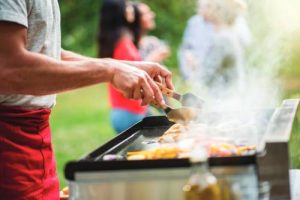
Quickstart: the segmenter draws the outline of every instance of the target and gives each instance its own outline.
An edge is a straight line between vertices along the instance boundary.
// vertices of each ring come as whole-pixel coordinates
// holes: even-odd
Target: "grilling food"
[[[60,192],[60,200],[68,200],[69,196],[69,189],[70,188],[67,187],[63,188]]]
[[[149,150],[133,152],[127,152],[127,159],[130,160],[137,160],[154,159],[170,159],[179,157],[181,153],[184,153],[184,151],[183,151],[177,147],[158,147],[160,148],[156,148]]]
[[[181,124],[175,124],[169,128],[159,139],[158,141],[161,143],[169,143],[176,142],[181,138],[179,137],[183,137],[185,132],[187,131],[187,127],[185,125]]]
[[[189,125],[179,124],[173,124],[157,141],[158,145],[153,148],[141,151],[127,152],[127,159],[130,160],[166,159],[179,158],[190,158],[190,152],[195,148],[200,145],[205,147],[210,157],[219,157],[236,156],[240,156],[249,155],[255,153],[256,147],[253,145],[237,144],[233,141],[229,140],[225,138],[209,136],[200,133],[218,131],[214,129],[210,131],[208,125],[198,124]]]

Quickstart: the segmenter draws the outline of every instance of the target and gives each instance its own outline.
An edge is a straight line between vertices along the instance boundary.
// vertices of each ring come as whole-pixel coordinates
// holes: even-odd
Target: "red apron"
[[[43,200],[59,200],[59,186],[57,177],[54,157],[51,142],[51,134],[49,126],[49,120],[50,110],[48,109],[27,110],[17,107],[8,107],[0,105],[0,199],[18,200],[22,199]]]

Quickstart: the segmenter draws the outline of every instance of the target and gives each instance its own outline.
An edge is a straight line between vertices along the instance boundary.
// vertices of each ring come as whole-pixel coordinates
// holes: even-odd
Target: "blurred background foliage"
[[[70,50],[74,50],[85,55],[92,56],[96,56],[97,49],[96,38],[98,29],[99,11],[101,3],[101,0],[61,0],[60,3],[62,18],[62,34],[63,38],[62,43],[63,48]],[[157,28],[150,33],[151,34],[155,35],[164,40],[170,45],[172,52],[171,57],[166,61],[165,65],[175,68],[177,65],[176,51],[179,45],[187,19],[196,12],[195,5],[195,1],[191,0],[145,0],[144,2],[148,4],[156,14],[156,20]]]
[[[109,123],[109,107],[107,97],[106,86],[103,84],[58,95],[57,104],[53,110],[51,121],[53,132],[53,139],[57,160],[57,165],[60,182],[62,187],[66,185],[63,174],[63,170],[66,162],[77,159],[98,147],[111,138],[115,136]],[[97,53],[96,37],[98,28],[99,12],[101,0],[60,0],[62,26],[62,47],[88,56],[96,57]],[[195,0],[142,0],[149,5],[156,14],[157,28],[151,34],[155,35],[164,40],[170,45],[172,52],[171,56],[165,63],[176,75],[178,71],[177,58],[177,50],[180,43],[187,20],[192,15],[196,12]],[[300,31],[286,36],[285,41],[286,54],[283,60],[279,75],[284,81],[285,94],[284,98],[299,98],[300,78]],[[269,37],[268,33],[271,27],[267,25],[259,26],[267,20],[264,16],[259,14],[260,5],[252,2],[248,9],[253,11],[249,13],[249,23],[255,37],[262,36],[255,42],[256,48],[253,52],[264,51],[259,48],[264,39]],[[300,139],[299,130],[299,126],[297,125],[293,135],[293,142],[291,146],[292,158],[292,167],[300,168],[300,158],[299,143]],[[255,65],[259,64],[264,58],[259,53],[252,63]],[[265,59],[276,59],[271,54]],[[270,51],[275,48],[271,43]]]
[[[101,0],[60,0],[60,4],[62,17],[62,34],[63,38],[62,43],[63,48],[70,50],[74,50],[79,53],[86,55],[95,57],[97,53],[97,47],[96,40],[99,17],[99,11],[101,4]],[[156,14],[156,20],[157,28],[150,33],[166,41],[170,45],[172,53],[170,58],[165,63],[168,67],[177,69],[177,50],[180,43],[187,20],[191,16],[196,13],[196,5],[195,0],[144,0],[142,1],[148,4]],[[293,35],[289,35],[286,40],[289,45],[287,48],[292,52],[285,60],[284,67],[281,67],[281,74],[285,76],[300,76],[300,68],[294,66],[299,66],[300,62],[300,57],[298,56],[300,52],[300,28],[298,32],[294,32]],[[249,12],[248,21],[258,44],[268,36],[268,31],[270,31],[270,27],[265,16],[261,14],[261,4],[253,3],[249,2]]]

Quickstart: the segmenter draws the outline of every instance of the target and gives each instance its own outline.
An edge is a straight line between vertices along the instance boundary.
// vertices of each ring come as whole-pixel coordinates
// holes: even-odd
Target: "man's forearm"
[[[170,74],[172,74],[170,72],[157,63],[151,62],[130,61],[124,60],[117,60],[110,58],[102,58],[101,61],[106,61],[112,64],[112,63],[117,64],[116,62],[120,62],[123,63],[127,65],[133,66],[140,69],[145,71],[153,78],[158,75],[161,77],[156,80],[162,79],[161,78],[165,79],[166,84],[168,88],[173,89],[174,89],[171,78]],[[70,51],[62,50],[61,57],[62,55],[62,59],[67,60],[83,60],[92,59],[96,61],[101,60],[97,58],[92,58],[86,57],[76,53]],[[151,68],[148,66],[152,66]]]
[[[74,52],[62,49],[61,50],[61,59],[64,61],[81,61],[90,60],[92,59],[98,62],[99,58],[93,58],[85,56],[82,55]],[[122,63],[137,67],[142,63],[139,61],[133,61],[121,60],[117,60],[110,58],[102,58],[101,60],[107,61],[110,62],[122,62]]]
[[[26,50],[27,32],[26,28],[18,24],[6,22],[0,22],[0,78],[1,82],[0,87],[0,94],[21,94],[44,95],[61,92],[103,82],[111,82],[113,86],[121,92],[126,97],[136,99],[142,99],[144,105],[152,101],[154,96],[157,102],[163,103],[163,97],[158,87],[154,82],[152,78],[160,76],[166,79],[166,82],[170,82],[171,74],[164,68],[155,64],[145,63],[135,67],[119,62],[113,60],[105,59],[88,58],[71,52],[62,52],[62,57],[63,61],[59,61],[44,55],[43,55]]]
[[[71,51],[63,49],[61,49],[61,60],[66,61],[80,61],[90,59],[92,58],[87,57]]]
[[[61,92],[86,86],[102,82],[110,81],[114,69],[109,62],[102,60],[87,59],[80,61],[59,61],[43,55],[26,51],[25,51],[16,58],[5,58],[6,62],[1,62],[0,69],[1,70],[0,77],[1,82],[0,87],[1,94],[20,94],[43,95]]]

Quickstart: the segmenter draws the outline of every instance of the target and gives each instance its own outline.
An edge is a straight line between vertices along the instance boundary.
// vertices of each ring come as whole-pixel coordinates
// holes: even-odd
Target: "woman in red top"
[[[103,0],[100,19],[100,32],[98,40],[99,48],[99,57],[108,57],[120,60],[140,61],[141,57],[137,48],[141,35],[141,25],[140,14],[137,7],[130,4],[123,0]],[[140,100],[134,100],[126,98],[125,96],[110,84],[108,87],[110,104],[112,108],[110,115],[111,122],[114,129],[117,133],[119,133],[125,130],[142,119],[147,115],[148,110],[148,106],[142,106]]]

